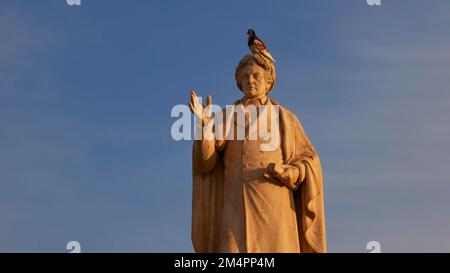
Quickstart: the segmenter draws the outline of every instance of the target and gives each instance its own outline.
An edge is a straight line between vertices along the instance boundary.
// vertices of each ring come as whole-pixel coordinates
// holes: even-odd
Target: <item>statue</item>
[[[236,67],[235,78],[238,88],[243,92],[243,97],[232,105],[231,116],[224,115],[228,112],[223,110],[218,120],[224,119],[237,126],[230,129],[220,122],[208,127],[214,119],[211,113],[212,98],[208,95],[206,107],[202,105],[194,91],[191,92],[190,108],[201,124],[203,137],[220,129],[223,137],[217,137],[217,134],[194,141],[193,154],[192,242],[196,252],[219,252],[223,253],[236,252],[245,253],[278,252],[299,253],[326,252],[326,244],[323,199],[322,172],[319,158],[296,116],[268,96],[276,81],[276,72],[273,58],[268,54],[260,54],[252,48],[252,55],[245,55]],[[268,140],[259,134],[255,139],[250,137],[251,127],[266,125],[269,131],[274,131],[279,138],[270,149],[260,149]],[[245,110],[251,106],[258,109],[277,106],[279,110],[278,116],[268,111],[269,118],[259,113],[255,117],[256,122],[251,122],[249,112]],[[244,121],[241,127],[236,121],[238,114],[236,109],[244,109]],[[244,128],[244,137],[238,138],[237,128]],[[275,122],[271,121],[275,115],[279,118]]]

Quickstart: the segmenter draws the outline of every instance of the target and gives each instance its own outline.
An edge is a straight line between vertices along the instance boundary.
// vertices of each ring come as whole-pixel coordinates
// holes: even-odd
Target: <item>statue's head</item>
[[[244,94],[245,98],[254,98],[261,97],[269,93],[272,89],[275,83],[276,77],[275,68],[272,62],[267,61],[263,60],[251,55],[245,55],[241,60],[236,68],[235,78],[238,87]]]

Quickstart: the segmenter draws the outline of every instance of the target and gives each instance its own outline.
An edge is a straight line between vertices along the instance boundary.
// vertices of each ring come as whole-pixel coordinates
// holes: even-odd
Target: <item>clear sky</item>
[[[450,2],[445,0],[382,0],[382,6],[372,8],[363,0],[328,1],[174,1],[82,0],[80,7],[68,6],[65,0],[28,1],[22,0],[0,0],[0,251],[65,252],[66,243],[73,240],[80,241],[83,252],[193,252],[190,237],[191,203],[191,141],[173,141],[169,132],[174,119],[169,115],[173,105],[188,103],[190,91],[194,89],[200,95],[212,95],[214,104],[226,105],[241,97],[234,80],[234,70],[241,57],[248,53],[245,34],[249,27],[254,28],[269,48],[276,60],[278,79],[271,96],[298,116],[320,156],[323,166],[328,246],[330,252],[366,252],[367,241],[379,241],[384,252],[450,251],[450,167],[450,26]]]

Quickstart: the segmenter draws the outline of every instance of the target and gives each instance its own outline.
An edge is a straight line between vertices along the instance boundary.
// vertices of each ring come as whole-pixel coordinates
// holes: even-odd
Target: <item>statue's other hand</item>
[[[206,107],[201,103],[196,94],[195,91],[192,91],[191,94],[189,106],[192,113],[198,118],[202,120],[203,125],[207,123],[211,118],[211,110],[212,100],[211,96],[207,96],[207,103]]]
[[[275,178],[279,181],[283,183],[284,185],[294,191],[297,187],[297,181],[299,177],[300,173],[299,169],[297,167],[289,165],[276,163],[270,163],[267,168],[267,172],[264,176],[268,178],[270,176]]]

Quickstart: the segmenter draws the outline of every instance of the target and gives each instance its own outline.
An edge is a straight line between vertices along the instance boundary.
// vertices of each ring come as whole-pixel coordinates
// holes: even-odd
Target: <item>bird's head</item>
[[[247,35],[254,36],[256,35],[255,31],[253,29],[248,29],[247,34]]]

